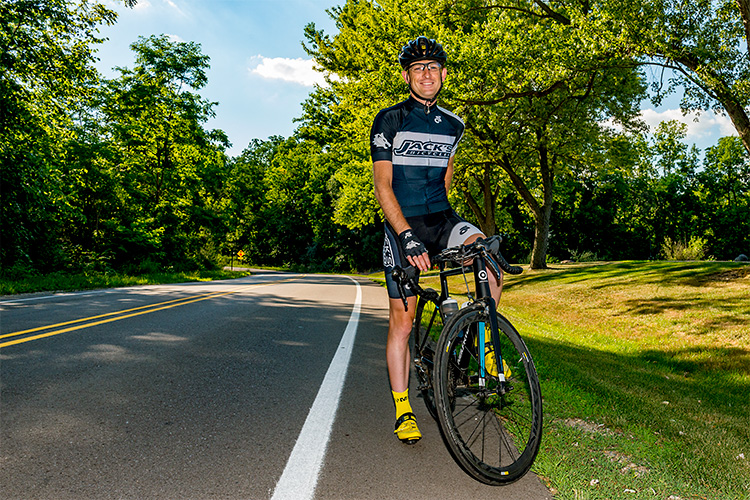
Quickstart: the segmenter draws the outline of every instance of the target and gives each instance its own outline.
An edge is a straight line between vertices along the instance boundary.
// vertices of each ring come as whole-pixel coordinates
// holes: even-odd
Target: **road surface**
[[[404,446],[392,435],[393,411],[385,363],[387,299],[383,288],[362,278],[260,272],[243,279],[216,282],[149,286],[70,293],[0,298],[0,496],[5,499],[330,499],[441,499],[492,498],[534,500],[553,498],[533,473],[510,486],[489,487],[472,480],[453,462],[420,398],[412,399],[425,438],[413,446]]]

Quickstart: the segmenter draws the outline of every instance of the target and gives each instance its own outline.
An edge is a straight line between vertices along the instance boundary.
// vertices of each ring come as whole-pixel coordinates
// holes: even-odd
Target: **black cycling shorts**
[[[414,217],[407,217],[407,221],[415,234],[423,243],[427,249],[428,255],[433,256],[446,248],[461,245],[471,236],[477,234],[482,234],[479,229],[450,210],[440,212]],[[395,266],[406,267],[410,265],[403,255],[398,236],[390,225],[386,221],[385,226],[385,237],[383,249],[383,263],[388,294],[390,298],[400,298],[398,287],[392,278],[392,271]],[[414,295],[410,290],[406,289],[406,296]]]

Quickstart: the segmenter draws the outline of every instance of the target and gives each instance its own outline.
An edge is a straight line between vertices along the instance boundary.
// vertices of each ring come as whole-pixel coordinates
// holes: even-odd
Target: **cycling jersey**
[[[393,165],[392,188],[404,216],[409,217],[439,212],[450,209],[445,186],[445,176],[449,160],[455,155],[456,148],[464,132],[464,123],[458,116],[438,106],[433,106],[427,114],[425,106],[411,97],[405,101],[383,110],[376,116],[371,131],[371,154],[373,162],[383,160],[391,161]]]

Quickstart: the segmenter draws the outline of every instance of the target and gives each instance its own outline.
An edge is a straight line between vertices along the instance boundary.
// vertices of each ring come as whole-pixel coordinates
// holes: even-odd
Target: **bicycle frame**
[[[486,260],[482,254],[475,256],[472,263],[455,269],[445,270],[445,262],[440,262],[440,281],[441,293],[436,304],[438,308],[448,296],[448,277],[458,275],[465,275],[466,268],[473,268],[476,298],[476,302],[484,302],[489,311],[491,334],[491,339],[493,346],[500,346],[500,341],[496,311],[497,304],[492,296]],[[478,352],[485,353],[485,332],[482,325],[482,331],[477,332]],[[486,375],[485,356],[479,356],[480,372],[481,376],[480,385],[484,386],[484,380]],[[502,357],[499,347],[495,352],[498,367],[502,367]],[[506,380],[500,368],[498,378],[502,383]]]
[[[492,296],[487,265],[489,258],[496,276],[500,276],[499,267],[512,274],[517,274],[521,272],[521,267],[511,267],[498,253],[498,262],[487,256],[487,247],[481,242],[485,240],[478,240],[474,243],[459,248],[464,249],[471,249],[475,252],[469,255],[466,260],[472,260],[470,264],[464,264],[454,269],[445,270],[446,260],[438,261],[440,272],[440,286],[441,290],[439,295],[433,290],[424,290],[416,282],[417,272],[414,267],[408,270],[397,267],[393,270],[394,276],[398,283],[405,309],[409,307],[403,290],[403,282],[410,281],[415,293],[433,303],[439,308],[448,296],[448,287],[447,278],[456,275],[465,275],[467,269],[472,268],[474,277],[476,299],[471,302],[482,302],[489,313],[491,335],[490,335],[498,365],[498,380],[504,383],[505,377],[502,371],[502,356],[499,348],[500,340],[496,308],[497,304]],[[486,365],[485,356],[478,356],[480,367],[480,385],[484,386],[486,375]],[[478,352],[484,353],[486,345],[485,332],[477,332]]]

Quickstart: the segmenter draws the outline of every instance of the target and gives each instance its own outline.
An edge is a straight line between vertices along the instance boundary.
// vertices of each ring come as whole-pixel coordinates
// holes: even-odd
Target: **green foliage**
[[[575,7],[562,8],[552,16],[544,4],[521,1],[517,7],[482,6],[472,1],[444,2],[408,2],[398,0],[376,2],[350,1],[330,12],[337,23],[338,32],[332,39],[310,25],[306,31],[310,53],[321,66],[343,78],[331,86],[336,95],[335,107],[348,110],[345,127],[351,132],[345,140],[365,145],[366,135],[376,111],[403,98],[405,89],[396,60],[399,48],[410,38],[423,34],[440,39],[449,52],[449,76],[442,96],[449,107],[456,109],[467,121],[467,135],[459,151],[454,185],[474,219],[488,235],[497,232],[497,201],[513,189],[535,219],[534,266],[544,268],[555,180],[561,172],[595,169],[598,137],[608,132],[600,124],[609,117],[631,129],[637,126],[632,122],[645,89],[633,65],[606,50],[580,51],[582,41],[579,23],[586,19]],[[370,219],[374,198],[359,195],[369,183],[365,146],[350,157],[345,155],[346,169],[337,220],[355,227]]]
[[[19,1],[0,2],[0,129],[0,182],[3,196],[0,217],[0,231],[3,239],[0,251],[0,264],[5,269],[18,266],[50,270],[66,259],[67,249],[58,242],[65,229],[57,222],[71,216],[66,181],[60,170],[63,165],[60,144],[68,141],[73,134],[72,114],[77,103],[90,98],[92,86],[96,83],[96,73],[92,66],[94,44],[100,42],[95,29],[98,24],[114,22],[115,14],[99,4],[85,1],[48,0],[43,2]]]
[[[672,70],[667,82],[662,78],[652,83],[657,103],[664,95],[684,87],[681,106],[686,110],[699,110],[716,109],[729,114],[746,150],[750,151],[750,120],[746,111],[750,105],[750,61],[748,50],[750,31],[750,6],[747,2],[732,0],[688,2],[673,0],[640,0],[625,2],[610,0],[599,8],[602,29],[599,36],[605,46],[611,46],[645,63]]]
[[[285,266],[305,270],[339,271],[356,269],[367,270],[378,266],[379,242],[375,236],[381,232],[371,225],[360,228],[346,228],[334,222],[336,206],[334,201],[338,188],[338,156],[331,152],[323,152],[315,142],[297,137],[285,139],[277,137],[266,141],[253,141],[232,164],[229,203],[237,217],[232,239],[233,248],[242,249],[245,254],[244,260],[258,265]]]
[[[579,252],[575,250],[570,250],[571,258],[574,262],[596,262],[601,260],[598,255],[590,251],[585,251]]]
[[[206,131],[200,125],[213,115],[212,105],[193,92],[206,84],[207,58],[196,43],[173,43],[165,35],[141,39],[132,45],[138,65],[133,69],[120,68],[123,77],[102,83],[92,65],[97,24],[114,22],[115,14],[96,2],[5,2],[0,5],[3,20],[0,40],[3,63],[0,75],[0,154],[3,191],[2,222],[3,245],[0,255],[3,269],[69,270],[78,271],[136,266],[146,258],[163,267],[168,261],[184,268],[211,266],[217,240],[223,239],[224,221],[218,211],[223,187],[226,136],[220,131]]]
[[[131,45],[137,63],[110,80],[102,80],[92,65],[100,25],[115,23],[116,14],[94,0],[0,1],[0,180],[2,184],[0,274],[9,277],[61,271],[87,273],[150,272],[173,265],[176,269],[208,268],[242,248],[252,263],[327,271],[379,268],[382,216],[373,195],[368,133],[375,113],[407,96],[395,55],[407,40],[423,33],[441,40],[449,54],[449,76],[442,94],[443,103],[465,118],[468,128],[459,150],[450,198],[457,210],[489,233],[505,232],[507,256],[543,267],[549,254],[558,257],[593,255],[603,259],[655,258],[665,241],[701,241],[704,254],[727,260],[750,249],[750,157],[742,133],[742,112],[748,104],[748,59],[736,57],[746,52],[742,4],[728,1],[685,5],[665,0],[568,4],[521,1],[504,7],[481,0],[416,0],[348,1],[329,11],[338,29],[332,37],[310,25],[305,29],[305,48],[327,72],[330,86],[316,88],[306,101],[294,136],[252,141],[239,158],[226,159],[227,136],[221,131],[203,129],[215,105],[198,94],[206,84],[209,59],[195,42],[174,42],[164,35],[141,38]],[[724,106],[741,136],[722,138],[699,163],[697,151],[684,146],[685,127],[677,122],[665,122],[648,138],[636,117],[645,86],[640,64],[676,66],[688,87],[684,107]],[[655,89],[659,98],[677,81]]]
[[[661,253],[666,260],[704,260],[707,252],[706,249],[707,241],[703,238],[691,236],[689,241],[675,241],[668,237],[665,240],[661,248]]]
[[[176,260],[186,267],[202,267],[207,265],[206,256],[213,252],[205,251],[223,237],[224,223],[218,212],[225,171],[223,149],[229,145],[222,131],[205,131],[201,125],[212,117],[214,104],[203,99],[195,92],[207,84],[208,57],[202,54],[199,45],[192,42],[173,42],[165,35],[141,38],[130,46],[136,53],[136,65],[133,69],[119,68],[121,77],[106,82],[101,95],[103,119],[109,124],[110,174],[115,180],[119,204],[122,208],[117,224],[107,224],[110,249],[115,242],[114,257],[117,265],[130,265],[149,258],[160,264]]]

